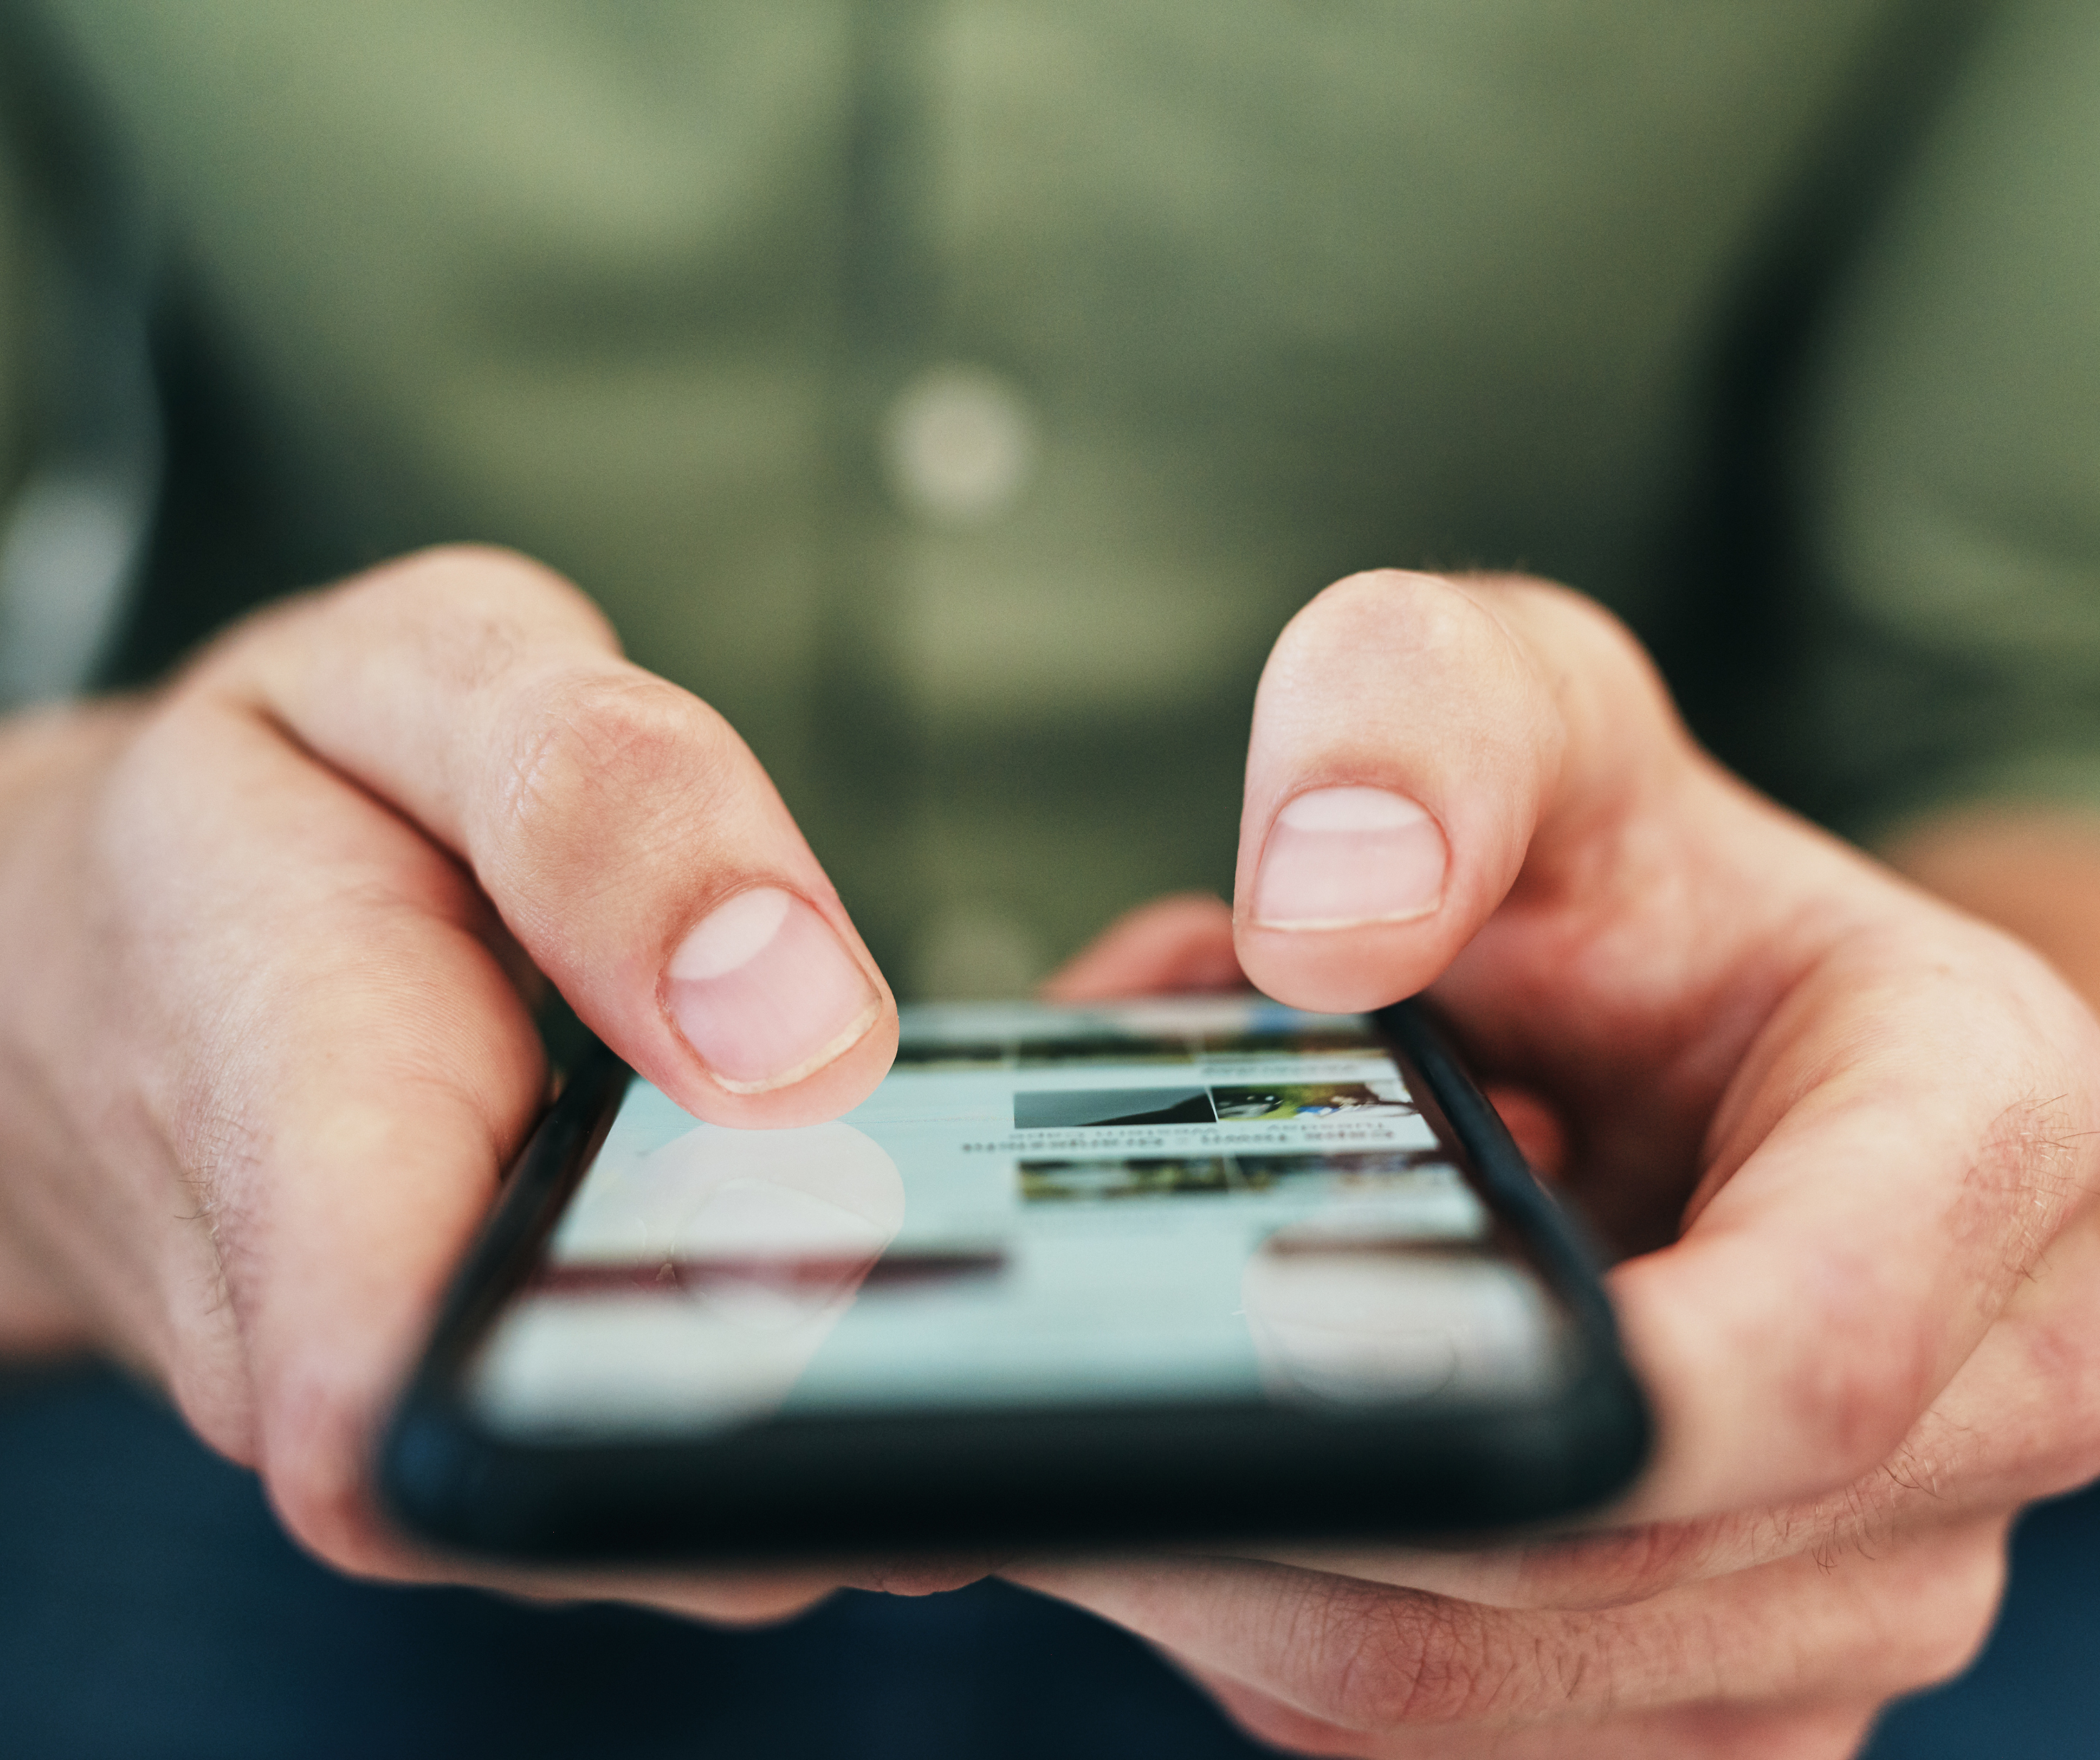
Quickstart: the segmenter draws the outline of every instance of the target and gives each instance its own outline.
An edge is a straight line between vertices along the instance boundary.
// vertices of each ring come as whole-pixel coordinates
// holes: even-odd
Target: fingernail
[[[1253,920],[1260,926],[1290,930],[1328,930],[1409,920],[1429,914],[1441,901],[1448,857],[1445,834],[1423,807],[1402,795],[1364,785],[1316,790],[1295,796],[1279,812],[1266,843],[1255,882]]]
[[[767,887],[739,893],[703,919],[674,953],[668,970],[668,1005],[680,1029],[722,1086],[738,1093],[761,1092],[791,1085],[832,1062],[862,1037],[880,1014],[880,997],[827,922],[807,903],[783,890]]]

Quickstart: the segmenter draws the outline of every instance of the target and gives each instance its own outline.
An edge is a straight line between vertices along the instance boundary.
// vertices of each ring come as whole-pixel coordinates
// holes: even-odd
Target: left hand
[[[2006,1528],[2017,1507],[2100,1472],[2100,1029],[2036,955],[1754,796],[1693,746],[1639,648],[1594,606],[1540,583],[1382,574],[1347,580],[1308,605],[1280,639],[1257,697],[1235,918],[1214,901],[1168,900],[1119,924],[1052,986],[1069,998],[1217,986],[1239,969],[1280,1000],[1318,1009],[1363,1009],[1433,985],[1485,1076],[1530,1094],[1538,1142],[1564,1144],[1564,1185],[1627,1254],[1609,1278],[1628,1347],[1659,1419],[1657,1456],[1632,1498],[1593,1531],[1467,1553],[1399,1550],[1016,1566],[1008,1574],[1131,1626],[1181,1661],[1255,1733],[1302,1751],[1352,1755],[1841,1757],[1855,1750],[1884,1701],[1957,1672],[1983,1641],[2001,1592]]]

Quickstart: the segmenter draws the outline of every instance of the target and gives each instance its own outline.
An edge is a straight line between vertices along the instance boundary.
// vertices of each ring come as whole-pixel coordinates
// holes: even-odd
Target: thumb
[[[1383,571],[1348,578],[1319,595],[1287,625],[1271,654],[1257,694],[1247,769],[1234,909],[1238,955],[1251,981],[1282,1001],[1309,1008],[1349,1011],[1374,1007],[1422,990],[1438,977],[1515,886],[1551,889],[1583,867],[1586,853],[1693,763],[1693,750],[1639,648],[1608,615],[1574,594],[1537,583]]]

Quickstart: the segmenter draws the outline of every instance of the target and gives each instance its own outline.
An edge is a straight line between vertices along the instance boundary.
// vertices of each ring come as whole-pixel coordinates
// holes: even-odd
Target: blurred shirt
[[[440,539],[507,542],[562,568],[607,608],[634,658],[707,696],[756,747],[901,988],[955,993],[1018,989],[1116,910],[1170,887],[1229,888],[1248,711],[1263,657],[1283,621],[1326,580],[1371,565],[1518,566],[1563,579],[1614,605],[1659,649],[1697,728],[1747,772],[1854,834],[1976,795],[2100,799],[2100,9],[2085,3],[1761,0],[1758,5],[1077,0],[624,0],[619,6],[430,0],[309,8],[271,0],[49,0],[16,8],[22,65],[0,266],[0,403],[15,481],[31,484],[122,345],[77,341],[96,267],[61,272],[82,157],[114,215],[103,277],[151,319],[161,463],[149,550],[99,672],[139,680],[246,603]]]

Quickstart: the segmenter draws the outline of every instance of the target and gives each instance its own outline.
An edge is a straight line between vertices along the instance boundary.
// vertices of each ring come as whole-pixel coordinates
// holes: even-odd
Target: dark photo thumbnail
[[[1013,1098],[1014,1121],[1017,1129],[1074,1129],[1215,1123],[1215,1116],[1208,1093],[1202,1088],[1048,1090],[1017,1093]]]
[[[1332,1197],[1369,1197],[1410,1189],[1426,1167],[1451,1167],[1441,1149],[1192,1156],[1111,1156],[1083,1159],[1026,1159],[1019,1163],[1020,1193],[1026,1202],[1065,1202],[1191,1195],[1255,1194],[1294,1190]]]
[[[1006,1063],[1009,1049],[1003,1041],[907,1040],[901,1042],[894,1058],[896,1067],[927,1069],[990,1067]]]
[[[1224,1192],[1230,1183],[1228,1164],[1223,1158],[1143,1157],[1079,1160],[1022,1160],[1019,1168],[1021,1196],[1026,1202],[1063,1202]]]
[[[1240,1181],[1250,1189],[1264,1190],[1315,1180],[1348,1188],[1378,1188],[1410,1181],[1425,1167],[1452,1165],[1440,1147],[1433,1149],[1237,1155],[1233,1158]]]
[[[1398,1116],[1412,1113],[1415,1108],[1404,1102],[1382,1097],[1364,1083],[1277,1084],[1242,1087],[1220,1087],[1211,1089],[1218,1118],[1223,1121],[1241,1122],[1286,1120],[1347,1115],[1352,1116]]]

